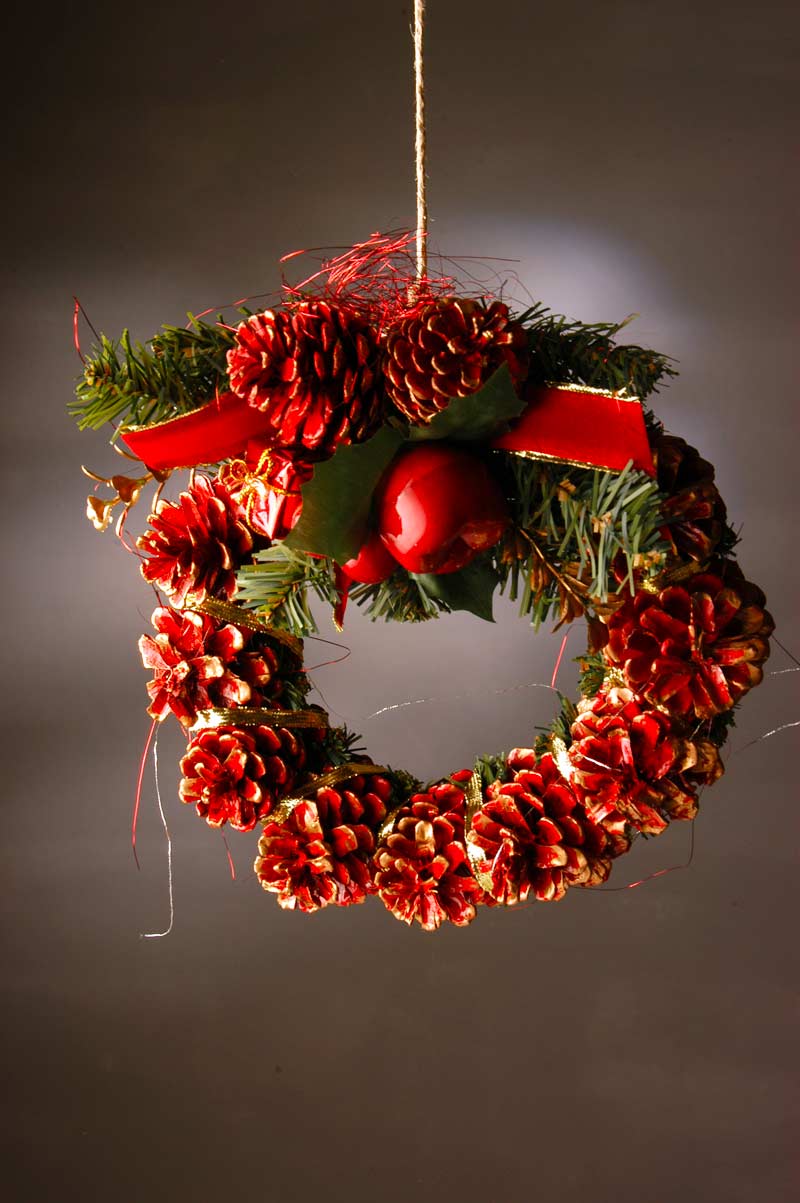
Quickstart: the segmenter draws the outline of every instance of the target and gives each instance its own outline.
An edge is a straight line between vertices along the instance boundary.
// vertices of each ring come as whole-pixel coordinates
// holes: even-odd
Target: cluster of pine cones
[[[235,344],[227,355],[231,390],[267,416],[277,446],[291,448],[297,459],[319,460],[331,456],[340,444],[365,441],[387,420],[393,408],[413,425],[425,424],[454,398],[473,394],[504,361],[516,382],[524,380],[527,367],[527,342],[524,328],[513,320],[505,303],[441,296],[422,302],[386,331],[377,332],[354,307],[317,300],[300,301],[286,310],[264,312],[249,318],[236,329]]]
[[[160,607],[153,616],[156,635],[141,637],[142,658],[154,674],[148,685],[154,719],[172,712],[189,731],[179,796],[210,824],[249,832],[260,821],[263,826],[255,868],[259,881],[286,908],[313,911],[328,905],[352,905],[375,893],[397,918],[433,931],[445,920],[460,926],[471,922],[479,905],[513,904],[531,897],[545,902],[562,898],[569,886],[596,886],[607,879],[613,859],[627,850],[634,834],[659,835],[671,821],[695,817],[699,789],[717,779],[723,768],[709,725],[760,680],[772,624],[761,593],[726,566],[655,593],[639,590],[609,619],[604,688],[580,705],[567,742],[540,757],[527,748],[511,752],[473,810],[467,805],[468,770],[424,789],[414,789],[402,773],[364,771],[334,785],[313,789],[314,777],[329,770],[324,732],[269,725],[195,727],[207,707],[275,709],[285,702],[289,682],[302,676],[302,656],[272,636],[193,611]]]

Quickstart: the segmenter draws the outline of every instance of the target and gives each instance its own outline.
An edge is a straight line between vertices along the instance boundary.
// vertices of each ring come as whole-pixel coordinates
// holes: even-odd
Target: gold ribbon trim
[[[597,463],[570,458],[564,456],[525,450],[514,450],[509,453],[521,458],[550,462],[569,466],[609,472],[621,472],[621,469],[598,468]],[[626,398],[617,398],[624,400]]]
[[[335,786],[356,776],[381,774],[390,772],[385,766],[376,765],[369,763],[347,762],[312,779],[295,792],[298,798],[311,794],[318,789]]]
[[[562,777],[569,783],[574,773],[574,767],[569,757],[566,744],[562,738],[556,736],[552,739],[551,744],[553,758]]]
[[[390,810],[378,830],[376,837],[376,845],[389,837],[392,833],[396,819],[405,804],[404,802]]]
[[[385,767],[368,763],[348,762],[311,779],[304,785],[295,790],[292,797],[284,799],[263,821],[267,824],[273,822],[282,823],[286,821],[296,807],[303,801],[319,789],[331,787],[361,775],[372,775],[389,772]]]
[[[269,477],[272,471],[274,459],[272,446],[268,446],[261,454],[255,467],[252,471],[246,460],[238,459],[231,461],[224,469],[224,483],[229,490],[238,492],[238,502],[243,507],[248,523],[253,527],[253,511],[262,488],[281,496],[300,496],[300,490],[290,490],[270,482]]]
[[[641,404],[640,398],[634,394],[630,393],[625,389],[617,390],[602,389],[586,385],[571,383],[562,383],[555,381],[546,381],[544,387],[566,391],[596,395],[626,402]]]
[[[254,613],[241,606],[218,599],[208,598],[198,605],[185,607],[232,624],[266,634],[287,647],[302,660],[303,650],[302,640],[286,630],[273,627]]]
[[[469,839],[474,818],[477,813],[483,805],[483,792],[481,776],[474,770],[464,789],[466,807],[465,814],[465,847],[473,874],[479,884],[487,893],[491,893],[493,886],[491,874],[491,863],[486,856],[483,850]]]
[[[234,708],[216,708],[198,711],[196,719],[190,730],[228,725],[243,727],[260,726],[295,728],[328,728],[328,715],[325,711],[308,709],[294,710],[282,710],[248,707],[236,707]]]

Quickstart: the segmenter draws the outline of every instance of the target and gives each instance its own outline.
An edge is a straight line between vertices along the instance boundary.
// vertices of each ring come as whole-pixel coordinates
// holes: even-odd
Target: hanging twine
[[[415,159],[416,181],[416,272],[418,281],[427,277],[427,241],[428,215],[426,191],[426,145],[423,46],[425,10],[425,0],[414,0],[414,24],[413,28],[415,83]]]

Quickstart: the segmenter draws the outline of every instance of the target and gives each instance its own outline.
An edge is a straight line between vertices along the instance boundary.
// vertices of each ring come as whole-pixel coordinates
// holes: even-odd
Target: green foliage
[[[534,744],[534,749],[538,757],[552,753],[553,739],[560,739],[568,749],[572,743],[571,728],[577,716],[577,709],[574,703],[564,695],[558,693],[560,704],[559,711],[551,724],[536,740]]]
[[[334,563],[326,558],[295,551],[284,541],[256,554],[253,563],[242,567],[237,575],[239,601],[277,627],[289,630],[300,637],[317,632],[317,625],[309,607],[309,595],[313,594],[333,608],[339,600],[334,574]],[[400,568],[389,580],[372,585],[354,585],[349,594],[350,601],[362,608],[369,618],[409,622],[423,621],[457,609],[467,610],[491,621],[491,598],[498,579],[490,557],[484,557],[459,572],[437,576],[415,576]]]
[[[740,535],[730,524],[726,522],[723,527],[719,543],[715,551],[715,555],[724,559],[735,558],[735,549],[740,541]]]
[[[506,756],[502,754],[486,755],[476,759],[474,767],[480,777],[484,788],[496,781],[506,782],[509,778],[509,770]]]
[[[465,397],[451,399],[445,409],[439,413],[426,425],[410,427],[409,436],[412,441],[449,439],[455,441],[481,441],[499,433],[514,418],[520,415],[525,408],[525,403],[516,393],[507,364],[503,364],[478,391]]]
[[[86,362],[83,375],[76,387],[76,399],[67,407],[81,429],[98,429],[108,422],[136,425],[158,422],[192,411],[226,388],[227,374],[226,354],[233,341],[233,332],[219,323],[208,323],[189,315],[188,327],[166,326],[146,344],[132,342],[126,329],[116,342],[103,335]]]
[[[725,744],[730,734],[731,730],[736,724],[736,706],[716,715],[708,724],[707,736],[719,748]]]
[[[342,565],[357,555],[365,540],[374,491],[382,475],[404,441],[400,432],[385,426],[366,443],[339,447],[331,459],[316,465],[312,479],[302,487],[303,506],[300,520],[285,540],[285,545],[296,550],[324,556]]]
[[[356,585],[349,596],[372,620],[383,619],[389,621],[418,622],[438,617],[440,613],[447,613],[459,610],[469,612],[487,621],[492,621],[492,598],[499,579],[490,555],[481,557],[457,572],[441,574],[411,574],[400,568],[388,580],[372,585]]]
[[[336,604],[338,597],[331,564],[327,560],[296,552],[284,543],[279,543],[255,555],[253,564],[242,566],[237,575],[239,590],[237,598],[246,608],[253,610],[276,627],[289,630],[300,637],[317,632],[317,626],[308,604],[309,590],[331,606]]]
[[[309,742],[309,750],[313,772],[320,773],[354,760],[363,760],[367,755],[362,736],[349,730],[346,726],[325,728],[320,741]]]
[[[580,666],[579,688],[583,697],[594,697],[599,691],[604,683],[606,672],[608,667],[601,655],[595,654],[587,654],[577,658]]]
[[[536,305],[519,317],[526,327],[531,354],[530,378],[535,382],[579,383],[597,388],[619,390],[624,389],[644,400],[665,378],[677,375],[669,357],[638,346],[614,343],[615,336],[633,319],[628,318],[618,323],[583,324],[552,313],[542,305]]]
[[[632,588],[634,567],[655,573],[662,565],[666,547],[660,535],[662,497],[653,478],[629,465],[620,473],[571,467],[504,455],[513,524],[510,540],[517,539],[517,545],[509,550],[508,538],[498,552],[502,591],[507,589],[512,600],[520,599],[520,609],[537,627],[557,608],[562,622],[608,602],[610,583],[616,585],[614,592]],[[617,571],[624,565],[624,579],[617,585],[611,576],[612,564]]]
[[[421,622],[436,618],[448,608],[439,600],[432,597],[425,591],[420,581],[402,569],[398,569],[390,578],[377,584],[357,585],[351,590],[350,597],[373,621],[380,619],[388,621]]]
[[[411,574],[423,592],[448,612],[460,610],[469,612],[486,621],[493,622],[492,603],[493,595],[498,583],[498,575],[490,557],[484,556],[476,559],[459,571],[439,574]]]

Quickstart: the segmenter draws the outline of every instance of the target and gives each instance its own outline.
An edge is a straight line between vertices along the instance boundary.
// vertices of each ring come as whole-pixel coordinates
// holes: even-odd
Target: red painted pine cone
[[[682,586],[672,586],[656,594],[641,590],[608,619],[609,640],[603,654],[609,664],[619,667],[630,687],[655,706],[677,717],[706,719],[732,707],[746,691],[759,683],[764,675],[761,666],[769,654],[769,637],[774,627],[763,593],[726,565],[729,584],[713,573],[695,575]]]
[[[376,887],[381,899],[395,917],[409,924],[416,921],[427,931],[436,930],[444,920],[463,927],[475,918],[477,904],[483,900],[483,891],[471,873],[464,842],[464,795],[459,786],[446,782],[412,796],[398,813],[390,831],[382,838],[374,858]],[[455,777],[465,780],[472,775],[467,771]]]
[[[296,675],[300,670],[300,666],[288,650],[275,644],[266,635],[256,634],[250,637],[250,642],[234,663],[236,674],[250,687],[251,693],[248,705],[262,707],[279,706],[284,690],[286,674]]]
[[[315,798],[299,801],[286,815],[267,820],[260,842],[255,872],[263,888],[278,895],[278,902],[284,908],[312,912],[330,904],[347,905],[361,903],[372,890],[370,860],[375,847],[376,833],[385,816],[392,789],[391,779],[381,774],[355,776],[337,787],[318,789]]]
[[[137,539],[137,545],[147,557],[141,564],[141,572],[145,580],[164,591],[175,605],[199,604],[208,597],[232,600],[237,591],[235,573],[253,547],[253,540],[241,510],[221,483],[197,474],[187,490],[181,493],[176,502],[161,499],[149,519],[150,528]]]
[[[638,831],[652,835],[660,834],[672,819],[693,819],[698,807],[696,785],[707,780],[712,772],[712,745],[707,741],[701,753],[692,741],[677,734],[671,719],[638,697],[629,689],[612,687],[579,704],[577,717],[571,728],[572,743],[568,755],[573,768],[571,783],[589,812],[602,822],[609,813],[619,813]]]
[[[282,728],[258,727],[246,731],[235,727],[223,727],[203,729],[193,737],[181,762],[180,798],[185,803],[195,805],[197,813],[213,826],[221,828],[227,821],[237,831],[250,831],[257,820],[270,812],[275,804],[289,792],[298,779],[305,765],[305,753],[302,740],[292,731]]]
[[[277,446],[303,448],[310,458],[323,459],[333,454],[339,444],[364,441],[380,426],[382,403],[378,377],[378,351],[376,335],[366,321],[348,308],[339,308],[322,301],[306,301],[279,312],[268,311],[245,320],[237,329],[235,344],[227,354],[231,389],[268,417]]]
[[[210,617],[190,611],[181,612],[160,606],[152,614],[156,636],[144,635],[140,638],[139,647],[144,667],[153,670],[153,677],[146,685],[152,702],[147,712],[160,721],[171,711],[185,727],[192,726],[199,710],[219,706],[245,705],[251,697],[251,687],[234,672],[231,666],[245,645],[245,637],[236,626],[220,624]]]
[[[591,818],[570,787],[561,776],[552,757],[546,754],[539,761],[532,750],[517,749],[507,757],[512,778],[507,782],[496,781],[486,789],[482,806],[474,815],[467,842],[479,854],[476,867],[480,866],[480,880],[494,901],[510,906],[532,895],[539,901],[561,900],[569,886],[594,886],[606,880],[610,872],[612,858],[629,847],[620,817],[608,819],[608,828]]]
[[[399,323],[387,336],[385,368],[387,392],[401,413],[413,424],[422,425],[447,406],[450,399],[469,395],[477,391],[504,361],[508,364],[513,379],[521,384],[527,370],[527,344],[524,328],[510,318],[508,307],[500,301],[490,303],[454,297],[430,300]]]
[[[715,473],[713,465],[702,458],[697,450],[678,437],[662,433],[654,439],[653,450],[659,488],[667,496],[663,508],[669,535],[679,556],[703,563],[709,559],[719,543],[723,533],[726,519],[726,508],[714,481]]]

